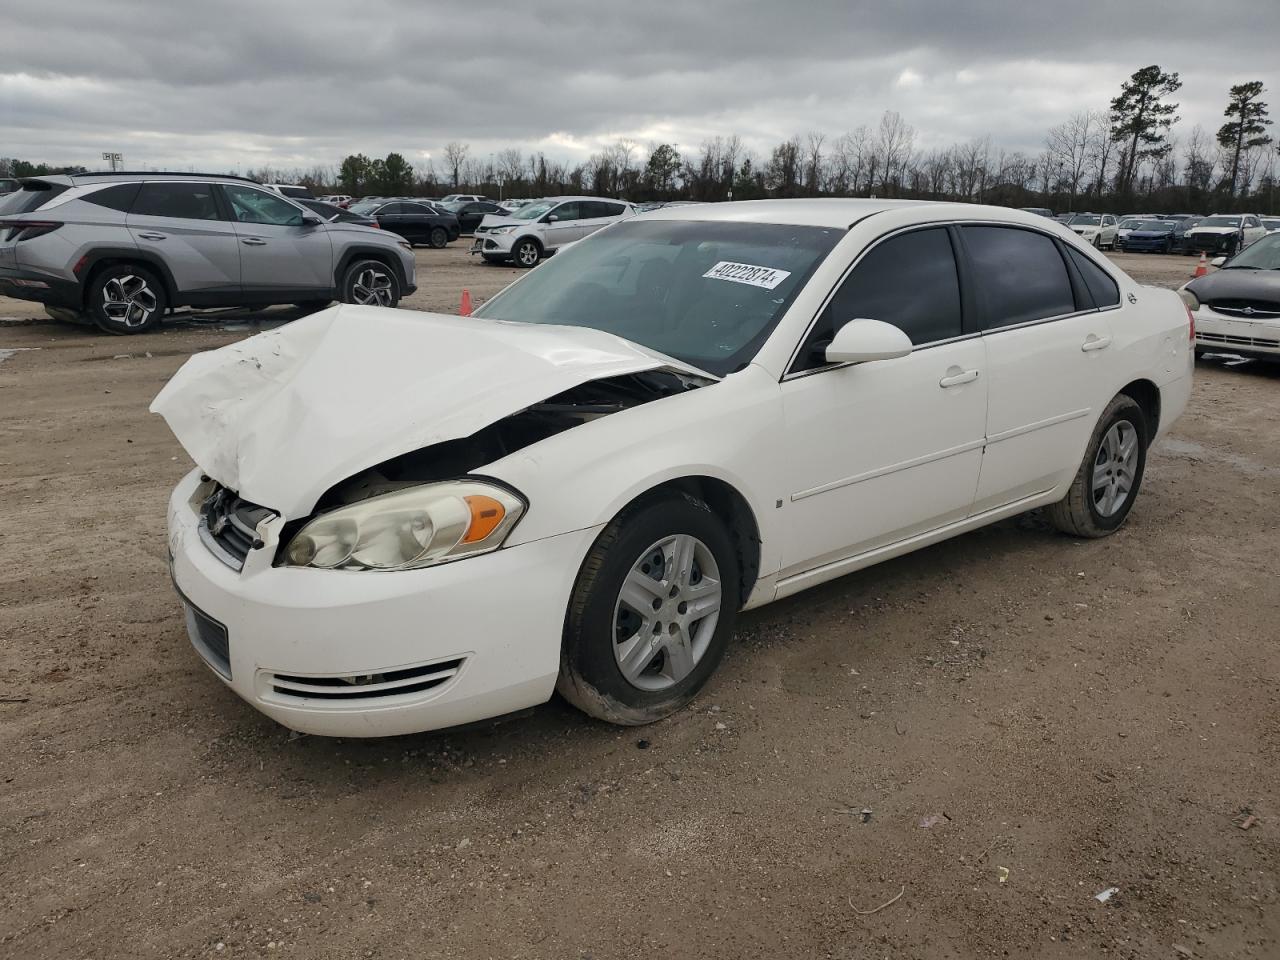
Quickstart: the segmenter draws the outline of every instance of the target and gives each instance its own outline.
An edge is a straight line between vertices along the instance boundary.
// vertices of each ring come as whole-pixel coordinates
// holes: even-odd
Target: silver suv
[[[136,333],[152,328],[174,307],[264,306],[274,304],[323,305],[332,300],[392,307],[415,290],[415,262],[410,245],[395,234],[355,223],[331,222],[255,182],[237,177],[193,174],[115,173],[41,177],[22,181],[18,191],[0,197],[0,294],[85,314],[110,333]]]

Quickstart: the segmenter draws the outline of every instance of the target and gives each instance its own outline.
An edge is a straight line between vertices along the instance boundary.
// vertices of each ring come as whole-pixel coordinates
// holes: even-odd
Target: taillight
[[[1195,320],[1194,315],[1188,306],[1187,311],[1189,330],[1189,339],[1193,344],[1195,340]]]
[[[369,225],[374,228],[381,229],[380,223],[376,220],[373,220]]]
[[[0,229],[7,229],[6,240],[20,241],[34,238],[51,232],[59,228],[63,224],[59,222],[20,220],[0,220]]]

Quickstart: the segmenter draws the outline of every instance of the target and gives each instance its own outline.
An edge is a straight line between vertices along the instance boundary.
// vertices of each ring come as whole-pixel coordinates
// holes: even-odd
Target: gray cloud
[[[510,144],[578,160],[613,137],[672,141],[690,149],[706,137],[736,133],[761,152],[779,138],[815,129],[836,136],[895,108],[916,128],[923,147],[989,134],[1000,147],[1037,151],[1046,129],[1080,108],[1103,108],[1129,72],[1150,62],[1183,73],[1182,131],[1197,122],[1216,130],[1230,83],[1259,78],[1277,95],[1274,42],[1280,9],[1270,4],[1221,0],[1208,16],[1201,2],[1055,4],[921,0],[879,3],[652,0],[624,6],[585,0],[547,0],[528,6],[414,0],[153,2],[146,0],[51,0],[0,31],[0,154],[94,166],[105,148],[123,151],[131,166],[211,167],[330,164],[349,152],[437,154],[448,139],[468,140],[478,155]]]

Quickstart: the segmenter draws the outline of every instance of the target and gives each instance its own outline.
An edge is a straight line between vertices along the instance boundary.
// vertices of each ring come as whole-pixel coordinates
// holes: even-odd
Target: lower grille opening
[[[188,602],[184,604],[189,636],[193,645],[204,660],[227,680],[231,680],[231,667],[229,655],[229,641],[226,627],[208,616]]]
[[[289,699],[321,700],[344,702],[379,699],[426,691],[443,685],[456,676],[465,661],[464,657],[449,660],[362,675],[334,676],[301,676],[272,673],[268,678],[272,694]]]

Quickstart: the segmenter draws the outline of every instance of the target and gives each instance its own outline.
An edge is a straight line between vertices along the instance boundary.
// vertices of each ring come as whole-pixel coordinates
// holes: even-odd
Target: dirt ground
[[[1085,958],[1280,958],[1280,370],[1249,362],[1202,361],[1190,409],[1151,457],[1142,494],[1126,528],[1106,541],[1073,542],[1030,514],[873,568],[745,616],[723,668],[691,709],[648,729],[620,730],[587,720],[557,701],[501,726],[369,742],[296,737],[250,709],[214,679],[189,647],[165,566],[164,501],[189,461],[147,403],[188,355],[244,337],[258,322],[235,314],[127,340],[55,323],[0,327],[0,945],[1,958],[239,957],[399,958]],[[462,288],[487,298],[515,273],[474,263],[459,248],[419,252],[422,290],[407,306],[454,310]],[[1175,286],[1192,271],[1191,258],[1117,256],[1140,279]],[[0,298],[0,317],[36,316],[29,306]]]

